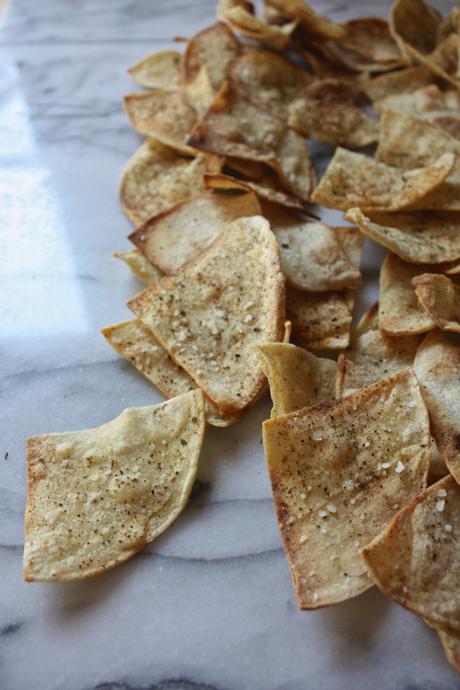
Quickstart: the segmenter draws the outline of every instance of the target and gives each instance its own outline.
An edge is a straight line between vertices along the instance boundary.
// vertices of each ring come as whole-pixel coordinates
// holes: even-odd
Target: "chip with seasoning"
[[[150,89],[157,88],[161,88],[169,90],[174,90],[179,88],[181,80],[181,68],[182,56],[177,51],[167,50],[154,53],[147,56],[130,68],[129,67],[128,72],[139,85]]]
[[[441,329],[447,331],[460,332],[460,287],[446,276],[441,274],[426,273],[421,275],[415,276],[411,281],[420,304],[429,316],[436,324]]]
[[[124,262],[130,269],[133,274],[143,282],[147,284],[157,282],[162,276],[161,271],[148,261],[138,249],[133,249],[122,252],[113,252],[113,256]]]
[[[185,506],[195,478],[205,427],[203,397],[201,391],[192,391],[160,405],[127,409],[114,420],[94,429],[32,437],[27,441],[28,487],[25,522],[24,577],[26,581],[74,580],[101,574],[131,557],[165,530],[177,517]]]
[[[234,31],[248,38],[267,46],[272,47],[277,50],[282,50],[288,43],[292,33],[296,27],[297,22],[293,21],[280,26],[267,23],[259,17],[255,16],[254,5],[246,0],[219,0],[217,8],[217,15],[220,21],[225,23]]]
[[[373,585],[359,556],[359,548],[379,534],[388,521],[401,506],[425,487],[430,455],[430,441],[428,417],[416,377],[411,369],[405,369],[346,398],[271,419],[263,423],[264,446],[281,534],[290,565],[299,608],[310,609],[333,604],[357,595]]]
[[[319,39],[340,39],[344,36],[345,32],[341,26],[318,14],[314,11],[310,4],[302,0],[265,0],[267,5],[279,11],[283,16],[291,17],[299,21],[308,34]]]
[[[298,290],[288,285],[286,292],[286,314],[292,323],[292,340],[297,344],[305,348],[314,350],[329,349],[337,350],[348,347],[350,340],[350,331],[354,299],[354,290],[345,290],[321,292],[310,292]]]
[[[372,102],[376,102],[387,97],[398,94],[411,93],[417,89],[430,85],[433,81],[433,76],[430,70],[421,66],[415,66],[411,67],[407,67],[401,70],[389,72],[372,77],[365,75],[359,82],[360,89],[365,93]]]
[[[207,70],[212,88],[217,91],[228,74],[229,67],[232,60],[241,52],[241,45],[229,28],[224,23],[218,23],[199,32],[188,41],[184,56],[183,65],[184,78],[186,82],[192,82],[196,79],[203,67]]]

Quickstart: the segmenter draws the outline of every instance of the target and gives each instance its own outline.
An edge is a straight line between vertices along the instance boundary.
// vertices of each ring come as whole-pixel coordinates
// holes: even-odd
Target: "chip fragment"
[[[358,548],[378,534],[401,505],[425,487],[430,454],[430,441],[428,417],[416,378],[411,369],[405,369],[346,398],[308,408],[266,421],[263,425],[264,445],[280,530],[290,565],[299,608],[307,609],[330,605],[357,595],[373,585],[358,554]]]
[[[448,476],[421,492],[397,514],[383,532],[360,552],[370,575],[379,588],[394,601],[422,617],[432,626],[451,629],[460,633],[459,541],[460,535],[460,487],[452,477]]]
[[[278,50],[283,50],[289,42],[292,33],[296,27],[297,22],[293,21],[280,26],[266,23],[263,19],[255,16],[254,8],[252,3],[245,0],[219,0],[217,8],[217,15],[220,21],[228,25],[233,31],[237,32],[246,37]]]
[[[299,21],[308,34],[320,39],[341,39],[344,35],[344,29],[339,25],[316,13],[310,5],[303,0],[265,0],[267,5],[279,11],[283,16],[291,17],[296,20]]]
[[[234,35],[226,25],[220,22],[199,32],[188,41],[184,57],[183,67],[185,80],[190,83],[197,77],[203,67],[207,70],[212,88],[217,91],[228,74],[230,63],[241,51],[241,45]]]
[[[267,341],[282,341],[284,330],[284,277],[281,271],[278,245],[266,219],[260,216],[235,220],[199,258],[185,266],[177,275],[164,278],[159,284],[148,288],[131,300],[128,305],[140,320],[150,329],[176,362],[188,372],[223,416],[237,416],[257,400],[265,391],[266,381],[254,350],[254,345]]]
[[[181,54],[176,51],[170,50],[165,50],[148,55],[129,69],[128,72],[139,85],[150,89],[159,88],[169,90],[175,90],[180,87],[181,77],[181,66],[182,58]]]
[[[437,326],[443,330],[448,331],[460,332],[460,287],[445,275],[433,273],[426,273],[413,277],[412,282],[419,302],[428,315],[435,322]]]
[[[28,493],[25,521],[24,575],[26,581],[74,580],[100,574],[131,557],[165,530],[177,517],[185,506],[195,478],[205,427],[203,397],[201,391],[193,391],[156,406],[126,409],[119,417],[95,429],[33,437],[27,441],[28,473]]]
[[[137,248],[122,252],[113,252],[113,256],[121,260],[129,267],[133,274],[143,282],[147,284],[154,283],[161,279],[162,275],[161,271],[149,261],[144,256]]]
[[[273,404],[271,416],[275,417],[307,407],[335,398],[334,383],[338,365],[333,360],[317,357],[304,349],[288,343],[264,343],[258,346],[258,351],[263,370],[268,380]]]

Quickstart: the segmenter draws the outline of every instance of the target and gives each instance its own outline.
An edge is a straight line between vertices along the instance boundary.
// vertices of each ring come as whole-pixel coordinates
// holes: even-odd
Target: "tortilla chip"
[[[446,276],[434,273],[427,273],[415,276],[411,281],[420,304],[429,316],[436,324],[441,329],[447,331],[460,332],[460,287]]]
[[[407,369],[357,392],[352,396],[265,421],[263,425],[264,446],[281,534],[290,565],[299,608],[310,609],[333,604],[357,595],[370,587],[372,583],[359,557],[358,549],[378,534],[401,505],[425,487],[430,455],[430,442],[428,417],[416,378],[411,369]]]
[[[129,161],[122,176],[120,186],[120,199],[122,208],[135,225],[145,222],[149,218],[160,213],[178,202],[203,190],[203,173],[219,171],[222,164],[221,160],[214,156],[199,154],[193,159],[181,157],[175,150],[151,138],[143,144]]]
[[[114,420],[94,429],[32,437],[27,440],[28,472],[28,493],[25,522],[24,577],[26,581],[74,580],[98,575],[128,559],[163,532],[177,517],[185,506],[194,481],[205,429],[203,398],[201,391],[192,391],[160,405],[127,409]]]
[[[394,601],[422,617],[432,626],[452,629],[460,632],[459,542],[460,531],[460,487],[452,477],[448,476],[423,491],[399,512],[383,532],[361,551],[362,558],[377,586]]]
[[[264,373],[268,379],[273,405],[271,416],[274,417],[314,405],[334,398],[334,383],[337,370],[337,362],[324,358],[318,358],[304,349],[288,343],[262,343],[258,348],[259,357]]]
[[[358,267],[349,259],[334,230],[323,223],[307,221],[292,212],[276,207],[265,207],[264,214],[270,222],[270,226],[281,247],[281,263],[283,272],[289,283],[294,287],[304,291],[319,292],[357,287],[361,281],[361,274]]]
[[[438,127],[428,122],[415,118],[385,110],[381,117],[379,145],[376,154],[377,159],[389,165],[405,169],[433,164],[446,150],[455,155],[455,159],[453,167],[443,184],[430,194],[415,202],[413,207],[425,210],[460,210],[460,142]]]
[[[384,260],[380,274],[379,315],[378,319],[380,330],[387,335],[394,336],[414,335],[428,331],[436,327],[433,321],[419,305],[415,291],[411,283],[412,278],[419,273],[420,268],[404,262],[390,252]]]
[[[246,100],[227,83],[222,88],[203,119],[196,124],[187,142],[189,146],[220,155],[229,156],[265,163],[276,171],[284,188],[305,200],[309,200],[315,181],[315,173],[310,159],[308,146],[302,137],[286,126],[284,122],[259,109]]]
[[[283,50],[288,43],[297,23],[296,21],[285,24],[281,26],[271,25],[259,18],[255,16],[253,4],[245,0],[219,0],[217,8],[217,13],[218,19],[226,24],[234,31],[239,33],[247,38],[252,39],[277,50]]]
[[[266,219],[255,216],[234,221],[197,260],[187,265],[177,275],[164,278],[158,285],[148,288],[131,300],[128,305],[132,310],[154,334],[176,362],[185,369],[224,416],[236,416],[245,410],[265,392],[266,382],[253,346],[263,341],[282,341],[284,328],[284,278],[281,271],[278,245]]]
[[[230,63],[241,51],[240,43],[226,25],[222,23],[218,23],[197,33],[193,38],[188,41],[184,57],[184,75],[186,81],[193,81],[204,66],[207,70],[212,88],[217,91],[227,76]]]
[[[421,66],[416,66],[407,68],[397,71],[387,73],[371,78],[368,75],[358,83],[361,89],[373,103],[389,96],[405,93],[411,93],[418,89],[432,84],[433,80],[432,72],[426,68]]]
[[[305,348],[314,350],[329,349],[343,349],[349,345],[354,297],[354,291],[349,290],[315,293],[297,290],[288,285],[286,295],[286,315],[292,321],[293,341]]]
[[[312,36],[323,39],[341,39],[344,34],[344,29],[339,25],[316,13],[310,5],[303,0],[265,0],[266,4],[276,9],[285,16],[291,17],[297,21],[299,21],[306,31]]]
[[[314,76],[297,67],[291,62],[279,54],[266,50],[252,50],[235,59],[232,63],[229,77],[233,86],[255,105],[265,110],[276,117],[283,118],[287,117],[289,104],[306,85],[312,81]]]
[[[129,238],[151,262],[167,275],[177,273],[185,263],[193,260],[209,247],[224,228],[235,219],[260,214],[261,210],[256,195],[252,192],[240,194],[209,194],[199,195],[179,203],[162,213],[150,219],[131,234]]]
[[[188,102],[194,109],[197,115],[197,118],[201,118],[205,113],[211,104],[215,97],[215,91],[212,86],[208,72],[206,67],[202,67],[195,78],[193,80],[185,82],[183,86],[183,92]]]
[[[305,204],[298,198],[287,194],[281,190],[270,186],[249,180],[241,180],[228,175],[217,173],[219,174],[204,174],[204,184],[206,188],[218,190],[241,190],[249,192],[254,192],[260,199],[275,203],[288,208],[292,208],[300,210],[305,210]]]
[[[113,252],[113,256],[120,259],[129,267],[133,274],[143,282],[147,284],[154,283],[161,279],[162,275],[159,269],[148,261],[139,250],[134,249],[122,252]]]
[[[460,256],[460,213],[438,212],[429,213],[425,212],[389,214],[372,212],[372,220],[363,214],[359,208],[352,208],[345,214],[345,218],[358,226],[362,233],[393,252],[406,261],[411,263],[438,264],[445,262],[455,262]]]
[[[412,365],[420,340],[420,336],[413,336],[391,337],[379,330],[378,315],[378,304],[374,304],[363,316],[352,334],[350,347],[344,354],[339,356],[339,367],[336,391],[338,398],[351,394],[362,388]]]
[[[436,47],[437,37],[442,18],[439,12],[421,0],[396,0],[391,7],[389,19],[390,32],[403,54],[409,62],[413,60],[419,61],[421,55],[429,55]]]
[[[182,58],[181,54],[176,51],[170,50],[166,50],[150,54],[127,70],[132,77],[136,83],[144,87],[153,89],[158,88],[172,91],[180,88],[181,76],[181,68]]]
[[[169,399],[197,388],[195,382],[181,367],[176,364],[152,333],[140,320],[136,319],[104,328],[100,331],[107,341],[119,355],[128,361]],[[207,422],[214,426],[224,427],[233,423],[237,418],[224,418],[220,416],[215,408],[205,399],[205,407]]]
[[[362,17],[347,21],[341,25],[345,31],[344,35],[338,42],[339,47],[359,57],[363,61],[369,63],[377,63],[389,67],[394,67],[401,64],[401,54],[393,38],[390,33],[388,23],[383,19],[376,17]]]
[[[295,130],[306,137],[330,144],[356,148],[367,146],[378,141],[379,126],[377,119],[366,114],[362,106],[362,99],[354,86],[340,79],[323,79],[314,82],[303,90],[289,105],[289,113],[288,124]]]
[[[406,208],[418,202],[434,189],[440,186],[452,169],[455,157],[450,153],[444,153],[436,162],[429,166],[405,170],[389,166],[361,154],[338,147],[323,177],[311,196],[312,200],[329,208],[345,210],[357,205],[363,209],[395,211]]]
[[[435,439],[439,451],[446,463],[449,470],[456,480],[460,483],[460,455],[459,451],[460,441],[460,347],[438,332],[434,331],[426,336],[418,349],[414,364],[414,369],[420,384],[429,413],[432,433]]]

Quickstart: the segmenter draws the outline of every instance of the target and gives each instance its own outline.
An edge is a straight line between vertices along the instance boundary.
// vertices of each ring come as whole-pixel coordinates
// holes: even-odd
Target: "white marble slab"
[[[0,476],[0,690],[335,690],[380,688],[384,690],[451,690],[460,685],[445,660],[435,634],[416,618],[388,602],[375,590],[343,605],[309,614],[298,612],[275,521],[261,443],[260,423],[268,414],[269,402],[261,402],[248,417],[230,429],[208,431],[196,491],[190,506],[170,530],[135,559],[103,577],[78,584],[24,585],[21,570],[23,508],[25,493],[24,437],[32,434],[93,426],[115,417],[124,407],[161,401],[154,389],[114,354],[97,332],[100,327],[129,316],[124,302],[141,287],[109,254],[128,245],[129,223],[119,210],[116,192],[120,171],[140,140],[129,127],[121,106],[122,94],[133,88],[125,69],[149,51],[173,46],[172,37],[187,35],[213,21],[215,0],[11,0],[0,38],[0,246],[2,280],[0,296],[0,413],[1,417]],[[368,12],[384,15],[389,2],[345,2],[326,0],[315,5],[338,20]],[[359,293],[358,314],[371,301],[381,252],[366,245],[365,269],[371,282]]]

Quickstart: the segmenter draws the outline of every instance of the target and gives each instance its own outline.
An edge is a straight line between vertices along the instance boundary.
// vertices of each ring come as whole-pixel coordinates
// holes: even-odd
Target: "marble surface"
[[[298,612],[275,520],[261,442],[260,423],[269,413],[269,403],[263,400],[242,422],[226,430],[208,429],[194,497],[179,521],[139,556],[104,577],[76,584],[23,584],[21,570],[23,514],[25,491],[24,439],[27,435],[95,426],[116,416],[124,407],[161,401],[157,392],[107,346],[98,328],[128,317],[125,301],[142,286],[110,254],[126,247],[130,225],[117,206],[117,183],[124,163],[140,142],[122,111],[121,96],[133,88],[125,69],[148,52],[173,46],[172,37],[188,35],[213,21],[215,0],[10,0],[0,35],[0,248],[2,279],[0,303],[1,426],[0,471],[0,690],[346,690],[367,690],[375,685],[385,690],[452,690],[460,685],[447,663],[435,634],[417,618],[385,600],[376,589],[342,605],[312,613]],[[315,6],[338,20],[370,12],[384,15],[389,3],[321,1]],[[365,258],[367,286],[361,290],[358,312],[373,298],[380,252],[367,244]]]

